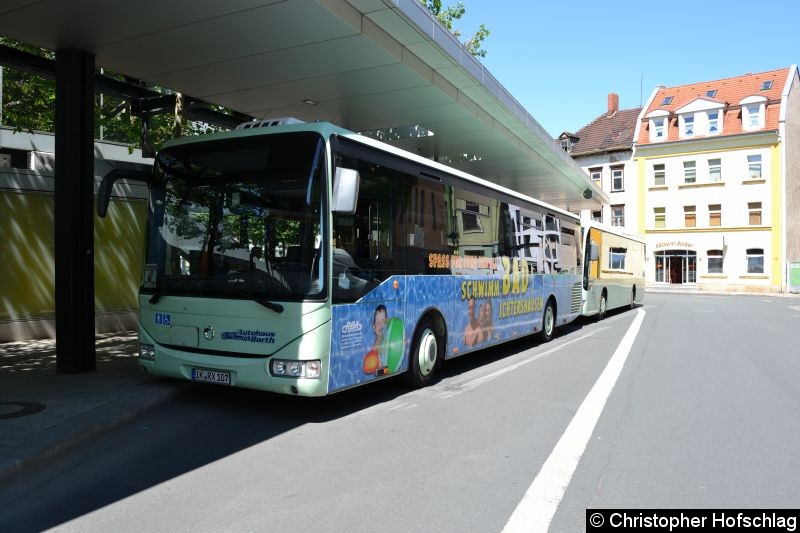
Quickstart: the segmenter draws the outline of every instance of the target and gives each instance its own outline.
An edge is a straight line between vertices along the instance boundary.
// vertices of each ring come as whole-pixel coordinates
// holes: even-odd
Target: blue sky
[[[488,53],[481,61],[500,82],[553,137],[564,131],[576,131],[607,110],[607,94],[615,91],[620,97],[620,108],[629,109],[644,104],[657,85],[673,86],[783,68],[800,62],[800,2],[789,0],[744,4],[727,0],[654,2],[647,0],[610,2],[579,0],[558,1],[532,0],[463,0],[467,14],[456,24],[466,37],[482,23],[492,32],[483,45]],[[456,1],[443,0],[444,5],[454,5]]]

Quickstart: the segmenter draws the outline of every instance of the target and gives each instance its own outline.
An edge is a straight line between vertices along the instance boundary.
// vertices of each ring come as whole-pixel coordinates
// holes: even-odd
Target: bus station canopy
[[[574,212],[607,203],[608,199],[535,120],[418,0],[227,0],[221,3],[186,0],[124,2],[119,0],[6,0],[0,8],[0,34],[51,50],[77,48],[94,54],[99,66],[259,118],[294,117],[307,121],[324,120],[357,132],[367,132],[394,145]]]

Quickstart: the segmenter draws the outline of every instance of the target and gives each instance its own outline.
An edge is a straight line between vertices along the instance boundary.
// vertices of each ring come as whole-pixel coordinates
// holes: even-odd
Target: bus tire
[[[556,326],[556,310],[552,299],[549,299],[543,312],[542,319],[542,329],[540,333],[540,340],[543,342],[548,342],[554,337]]]
[[[599,321],[604,319],[608,310],[607,305],[607,293],[605,289],[602,292],[599,304],[598,312],[596,316],[597,320]]]
[[[438,335],[433,320],[428,316],[421,321],[416,329],[409,354],[410,359],[406,379],[409,385],[416,388],[420,388],[428,384],[432,380],[435,370],[444,354],[444,340]]]

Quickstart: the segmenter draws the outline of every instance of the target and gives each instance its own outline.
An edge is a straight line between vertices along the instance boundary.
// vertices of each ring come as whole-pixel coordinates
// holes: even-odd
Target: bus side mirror
[[[356,211],[360,180],[359,172],[353,169],[341,168],[336,169],[334,177],[332,205],[332,210],[334,214],[353,215]]]
[[[136,167],[118,168],[113,169],[103,176],[97,195],[97,215],[102,218],[106,217],[114,182],[119,179],[139,181],[149,184],[151,180],[151,174],[149,169],[145,170],[147,167],[140,165],[136,165]]]
[[[598,245],[595,243],[591,243],[590,246],[590,261],[595,261],[599,259],[599,254]]]

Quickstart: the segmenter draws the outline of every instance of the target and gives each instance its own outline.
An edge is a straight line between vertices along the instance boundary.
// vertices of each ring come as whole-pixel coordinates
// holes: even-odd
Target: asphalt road
[[[763,508],[800,507],[800,300],[795,298],[648,294],[637,310],[614,313],[601,322],[578,320],[547,345],[526,339],[448,362],[434,386],[411,392],[395,379],[321,399],[305,399],[211,386],[190,387],[177,400],[153,410],[74,453],[0,489],[0,531],[178,531],[501,532],[528,491],[550,470],[566,476],[549,523],[551,531],[583,531],[585,508]],[[572,470],[559,462],[565,443],[578,450]],[[619,347],[626,334],[634,340],[629,353]],[[596,425],[585,417],[587,407],[597,412]],[[609,376],[610,362],[620,364],[617,375]],[[607,401],[596,394],[604,386],[608,388]],[[589,441],[577,442],[582,427]]]

